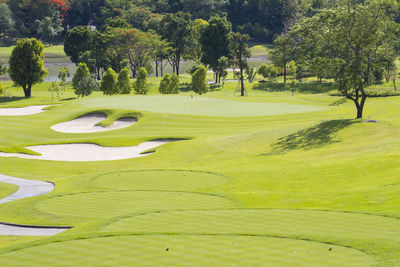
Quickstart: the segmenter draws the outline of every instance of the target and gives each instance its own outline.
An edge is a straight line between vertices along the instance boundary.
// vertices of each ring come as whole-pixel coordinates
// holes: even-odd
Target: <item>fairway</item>
[[[194,115],[199,116],[232,117],[244,117],[265,116],[285,114],[315,112],[323,109],[321,107],[283,103],[253,103],[241,101],[234,101],[195,96],[193,99],[189,96],[133,96],[125,97],[118,96],[98,99],[94,98],[80,102],[81,104],[95,107],[127,109],[131,110],[144,111],[172,114]]]
[[[104,266],[115,265],[156,266],[222,266],[288,266],[292,265],[301,266],[321,266],[321,262],[328,266],[371,266],[374,262],[373,258],[359,251],[344,247],[335,247],[335,253],[329,253],[327,244],[305,241],[287,239],[264,237],[238,236],[206,236],[196,235],[168,236],[153,235],[149,236],[125,236],[94,238],[43,245],[4,254],[0,258],[0,264],[9,264],[13,265],[19,262],[28,262],[32,265],[61,266],[76,265],[95,265],[99,262]],[[51,251],[52,255],[48,257],[38,256],[47,251]],[[120,248],[124,248],[125,253],[120,253]]]
[[[194,97],[194,112],[186,115],[184,105],[191,101],[190,93],[179,96],[94,96],[66,101],[45,112],[28,116],[4,116],[0,124],[1,150],[3,154],[32,152],[25,148],[69,146],[88,144],[109,148],[126,148],[154,140],[171,138],[176,141],[157,147],[144,157],[95,162],[36,160],[43,156],[23,154],[27,158],[0,157],[1,171],[5,175],[38,181],[53,181],[56,187],[42,195],[13,201],[0,205],[1,221],[23,224],[74,227],[55,235],[52,231],[47,237],[36,238],[4,236],[0,238],[0,265],[17,266],[29,261],[31,265],[64,266],[78,265],[95,266],[103,265],[218,266],[398,266],[400,256],[399,165],[398,147],[400,132],[399,97],[377,98],[369,100],[366,116],[380,123],[368,123],[361,120],[345,119],[354,115],[352,103],[346,102],[336,106],[330,105],[341,99],[324,95],[278,95],[249,90],[249,98],[233,98],[231,88],[224,91],[211,93],[205,97]],[[96,121],[103,120],[102,125],[113,125],[119,118],[134,117],[138,122],[128,127],[88,133],[66,133],[54,131],[51,127],[92,113],[105,115],[95,117]],[[49,96],[39,89],[38,97],[4,104],[3,108],[49,104]],[[8,184],[0,184],[0,197],[12,194],[18,188]],[[89,149],[78,149],[75,159],[94,159],[102,155],[85,156]],[[59,151],[53,153],[58,157],[67,155]],[[93,121],[88,122],[86,127],[93,127]]]

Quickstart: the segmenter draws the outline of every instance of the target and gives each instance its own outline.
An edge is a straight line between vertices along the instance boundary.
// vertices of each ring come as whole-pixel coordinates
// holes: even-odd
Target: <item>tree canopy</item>
[[[43,81],[44,77],[48,74],[44,66],[44,57],[43,52],[44,48],[43,44],[39,41],[33,38],[34,39],[22,39],[18,41],[15,47],[12,52],[11,56],[9,60],[9,74],[11,78],[15,84],[22,87],[24,91],[25,97],[31,97],[31,93],[32,85]]]

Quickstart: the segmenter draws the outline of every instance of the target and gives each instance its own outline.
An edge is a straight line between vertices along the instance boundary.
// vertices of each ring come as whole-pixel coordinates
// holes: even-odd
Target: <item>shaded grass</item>
[[[287,152],[291,150],[298,149],[303,149],[307,150],[316,148],[334,143],[340,142],[340,138],[339,140],[335,138],[335,134],[347,127],[360,122],[359,120],[333,120],[324,122],[312,127],[278,139],[276,143],[272,144],[272,151],[276,153],[282,153]]]

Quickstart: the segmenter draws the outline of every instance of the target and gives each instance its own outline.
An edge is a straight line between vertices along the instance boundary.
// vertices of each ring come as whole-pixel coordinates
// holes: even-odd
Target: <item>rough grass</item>
[[[7,236],[3,238],[7,243],[0,251],[0,265],[17,266],[27,262],[33,265],[220,265],[224,265],[319,266],[398,266],[400,262],[400,250],[399,147],[400,130],[399,97],[368,99],[364,117],[376,119],[380,123],[369,123],[354,119],[355,109],[351,102],[323,94],[296,94],[292,97],[288,91],[273,92],[260,90],[247,83],[249,97],[242,98],[234,95],[237,83],[232,81],[223,87],[215,87],[205,98],[226,103],[233,113],[237,102],[253,110],[253,104],[277,103],[277,115],[249,116],[257,111],[239,110],[248,115],[241,117],[220,117],[221,107],[205,101],[201,107],[204,113],[189,115],[184,112],[167,112],[165,103],[156,97],[145,103],[134,103],[135,97],[104,97],[99,93],[84,99],[70,99],[74,95],[69,89],[63,96],[60,106],[37,115],[22,117],[2,117],[0,123],[0,151],[23,151],[24,146],[54,143],[89,142],[109,146],[134,145],[143,141],[164,138],[183,138],[187,140],[160,146],[155,154],[141,158],[121,161],[80,163],[68,162],[52,162],[11,158],[0,158],[1,172],[5,175],[56,182],[56,189],[50,194],[0,205],[1,220],[17,223],[52,225],[74,225],[74,228],[54,237],[22,241],[18,244],[12,244]],[[77,135],[58,133],[51,130],[50,126],[90,112],[102,112],[108,114],[110,121],[126,114],[140,113],[139,122],[128,128],[107,132]],[[33,98],[21,100],[21,92],[15,92],[13,98],[0,98],[1,107],[21,106],[52,103],[45,83],[34,87]],[[300,109],[287,114],[287,105],[299,107],[317,107],[318,111],[305,113]],[[151,94],[156,94],[158,78],[151,78]],[[175,109],[175,97],[159,98],[172,103]],[[190,99],[191,91],[181,93],[184,99]],[[333,246],[333,252],[328,251],[329,246]]]

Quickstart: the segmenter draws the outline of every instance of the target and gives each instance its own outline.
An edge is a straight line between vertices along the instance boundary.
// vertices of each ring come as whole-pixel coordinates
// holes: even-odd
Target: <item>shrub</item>
[[[86,64],[84,63],[79,63],[78,67],[74,76],[72,80],[72,84],[74,89],[77,90],[82,80],[86,77],[90,76],[90,72]]]
[[[196,72],[192,75],[192,88],[194,92],[200,95],[207,93],[209,89],[209,86],[207,80],[207,70],[204,66],[200,66]]]
[[[176,74],[174,74],[171,76],[170,74],[166,74],[160,82],[159,91],[162,94],[178,94],[180,89],[179,78]]]
[[[120,94],[128,94],[131,92],[132,88],[129,77],[130,74],[129,69],[125,68],[123,69],[122,69],[118,76],[117,87]]]
[[[105,95],[111,95],[118,94],[119,91],[117,87],[117,75],[113,69],[112,68],[108,68],[108,69],[104,75],[103,75],[100,87],[100,89],[103,93]]]
[[[147,81],[147,74],[148,74],[145,68],[144,69],[143,67],[139,69],[137,76],[137,78],[134,84],[134,89],[137,94],[147,94],[147,93],[149,90],[149,85]]]

